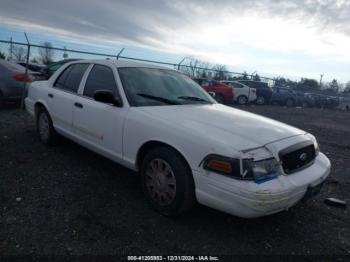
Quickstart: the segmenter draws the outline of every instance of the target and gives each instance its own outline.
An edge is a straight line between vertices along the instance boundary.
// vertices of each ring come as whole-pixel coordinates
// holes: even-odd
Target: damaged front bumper
[[[197,170],[193,170],[193,174],[196,187],[196,196],[199,203],[240,217],[251,218],[263,216],[286,210],[297,203],[305,196],[308,189],[316,186],[323,182],[329,174],[331,165],[327,157],[323,154],[319,153],[311,166],[290,175],[281,175],[272,180],[267,181],[259,184],[253,181],[248,181],[238,180],[212,172],[202,172]]]

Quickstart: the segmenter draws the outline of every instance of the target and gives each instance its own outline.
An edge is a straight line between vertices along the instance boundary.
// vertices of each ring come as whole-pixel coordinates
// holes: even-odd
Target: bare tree
[[[39,58],[42,63],[46,65],[47,65],[53,62],[54,54],[54,50],[52,48],[52,44],[49,42],[45,42],[41,44],[44,46],[39,48]]]
[[[20,46],[17,46],[15,45],[11,47],[9,51],[13,53],[10,53],[10,57],[14,58],[16,60],[20,61],[24,61],[26,57],[26,51],[24,47]]]
[[[183,62],[179,69],[179,70],[183,72],[191,77],[208,77],[211,70],[211,65],[208,61],[203,61],[194,57],[186,57]]]
[[[222,64],[218,64],[214,65],[212,69],[215,71],[215,79],[218,80],[225,80],[227,78],[228,72],[228,71],[226,66]]]

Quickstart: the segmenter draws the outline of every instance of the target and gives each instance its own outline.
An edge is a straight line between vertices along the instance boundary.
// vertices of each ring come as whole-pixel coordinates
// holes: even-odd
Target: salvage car
[[[26,75],[26,69],[22,66],[16,63],[0,59],[0,107],[1,107],[8,102],[19,102],[23,96],[23,92],[25,92],[25,88],[24,84],[29,83],[37,79],[38,79],[38,74],[29,70]]]
[[[268,83],[259,81],[247,80],[238,80],[238,82],[248,86],[256,89],[256,94],[257,98],[256,100],[256,104],[261,105],[267,104],[270,103],[270,100],[273,92],[271,87],[269,87]]]
[[[203,78],[194,78],[193,80],[199,84],[203,89],[209,93],[214,93],[215,95],[215,100],[220,103],[225,104],[232,104],[234,100],[234,89],[225,84],[215,80]]]
[[[234,81],[222,80],[224,81],[219,81],[233,88],[234,92],[234,101],[238,103],[240,105],[244,105],[248,103],[254,102],[257,98],[256,93],[256,89],[235,81]]]
[[[38,135],[43,143],[49,145],[57,143],[57,134],[62,135],[140,174],[142,187],[149,204],[156,210],[167,216],[175,216],[189,210],[196,202],[234,215],[249,218],[272,214],[289,208],[304,198],[308,198],[319,192],[323,183],[329,174],[331,165],[327,157],[321,152],[314,136],[304,131],[264,117],[219,104],[195,82],[185,75],[177,71],[153,65],[117,60],[83,60],[69,63],[63,66],[47,81],[34,82],[30,87],[25,103],[27,111],[35,117]]]
[[[300,104],[302,99],[295,91],[289,88],[281,87],[275,87],[270,101],[271,104],[275,104],[284,105],[290,107],[296,106]]]
[[[55,62],[52,63],[45,67],[40,70],[42,71],[40,71],[45,79],[49,79],[61,66],[67,63],[74,61],[80,60],[82,59],[77,59],[71,58],[73,59],[66,59]]]

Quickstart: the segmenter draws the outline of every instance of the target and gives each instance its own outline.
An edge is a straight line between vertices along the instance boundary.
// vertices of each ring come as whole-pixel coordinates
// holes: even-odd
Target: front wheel
[[[56,144],[57,140],[57,134],[55,130],[54,129],[51,118],[49,114],[45,108],[42,107],[38,109],[36,117],[36,123],[37,131],[39,138],[41,142],[47,145],[52,145]]]
[[[166,216],[176,216],[189,210],[194,205],[195,201],[194,183],[191,171],[184,159],[176,151],[166,147],[160,147],[154,149],[148,153],[142,162],[141,171],[140,169],[142,187],[145,195],[150,205],[157,211]]]
[[[218,103],[223,104],[224,104],[224,96],[221,94],[216,94],[215,98]]]
[[[286,104],[287,107],[292,107],[296,104],[295,103],[293,99],[287,99],[285,104]]]

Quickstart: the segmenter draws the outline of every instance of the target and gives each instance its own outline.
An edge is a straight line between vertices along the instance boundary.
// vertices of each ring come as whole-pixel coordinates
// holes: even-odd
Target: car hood
[[[138,109],[151,117],[165,121],[176,129],[180,128],[187,132],[200,136],[207,136],[209,142],[211,138],[217,142],[228,143],[238,150],[243,150],[263,146],[272,142],[299,135],[307,133],[306,132],[283,123],[258,115],[241,110],[219,104],[214,104],[210,105],[195,105],[140,107]]]

